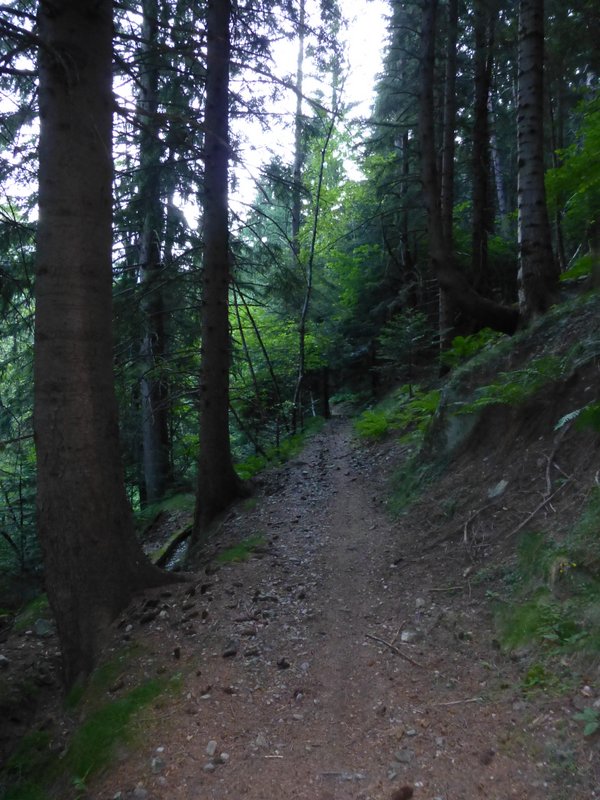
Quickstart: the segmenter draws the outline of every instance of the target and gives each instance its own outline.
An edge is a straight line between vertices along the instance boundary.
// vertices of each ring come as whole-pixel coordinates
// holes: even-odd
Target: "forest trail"
[[[267,542],[248,561],[224,564],[216,573],[202,574],[192,585],[160,594],[163,614],[144,626],[134,614],[127,640],[144,644],[146,674],[183,673],[184,690],[144,719],[143,744],[122,752],[120,761],[90,786],[88,797],[98,800],[117,798],[160,800],[218,800],[222,798],[322,800],[455,800],[559,797],[569,772],[552,754],[560,748],[561,700],[529,701],[520,690],[518,664],[498,651],[483,586],[472,585],[464,573],[469,563],[456,545],[426,549],[411,533],[411,516],[392,522],[383,505],[384,480],[396,455],[391,447],[356,444],[348,421],[335,419],[309,441],[301,456],[268,476],[253,508],[231,512],[218,536],[220,548],[261,533]],[[595,798],[595,790],[571,791],[571,798]]]

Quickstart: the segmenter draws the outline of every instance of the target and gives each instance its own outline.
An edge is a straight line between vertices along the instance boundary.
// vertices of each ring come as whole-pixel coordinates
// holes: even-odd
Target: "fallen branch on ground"
[[[469,698],[464,700],[458,700],[446,702],[435,703],[434,706],[451,706],[470,703],[479,702],[483,700],[483,698],[478,696],[478,697]]]
[[[365,636],[367,638],[384,645],[390,649],[399,656],[415,666],[423,669],[424,665],[411,658],[411,657],[404,653],[397,647],[393,644],[379,637],[366,633]]]
[[[545,506],[566,486],[571,482],[567,480],[549,496],[544,499],[522,522],[507,535],[507,538],[511,538],[522,530],[541,509]]]

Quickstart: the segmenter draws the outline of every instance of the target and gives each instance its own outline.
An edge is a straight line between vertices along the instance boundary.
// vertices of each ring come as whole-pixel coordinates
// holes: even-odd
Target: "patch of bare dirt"
[[[189,584],[145,597],[115,627],[115,650],[127,642],[144,648],[138,666],[147,676],[182,674],[182,690],[142,716],[143,741],[121,753],[121,761],[90,785],[90,800],[135,797],[142,800],[216,800],[223,798],[322,800],[428,800],[579,798],[589,800],[600,797],[598,742],[585,741],[574,718],[582,692],[600,697],[600,674],[585,674],[571,696],[526,695],[521,689],[526,655],[512,658],[499,651],[484,583],[472,580],[475,570],[509,552],[499,533],[515,528],[545,497],[548,440],[527,458],[527,467],[490,452],[463,464],[429,489],[423,501],[399,521],[391,521],[383,503],[389,469],[401,457],[395,444],[373,447],[357,444],[346,421],[334,420],[311,441],[299,458],[268,476],[254,503],[244,503],[226,518],[204,557],[251,536],[262,535],[265,542],[248,561],[204,568]],[[504,500],[491,502],[486,493],[504,479],[509,481]],[[553,514],[553,501],[540,507],[542,517]],[[580,502],[565,489],[565,502]],[[567,472],[570,462],[561,458],[556,461]]]

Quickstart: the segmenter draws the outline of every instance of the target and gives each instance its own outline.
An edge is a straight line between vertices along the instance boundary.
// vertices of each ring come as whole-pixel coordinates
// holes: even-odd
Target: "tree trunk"
[[[299,237],[301,224],[302,178],[305,156],[303,137],[303,117],[302,113],[305,43],[305,0],[299,0],[298,45],[296,73],[296,108],[294,126],[294,153],[291,219],[291,241],[293,268],[299,272],[303,271],[300,260],[300,241]],[[299,362],[297,383],[295,388],[292,406],[291,431],[295,433],[298,425],[303,426],[303,393],[306,314],[302,309],[299,330]],[[304,306],[307,312],[308,308],[305,302]]]
[[[300,0],[298,31],[298,46],[295,89],[296,95],[296,107],[294,123],[294,153],[291,222],[291,240],[295,265],[299,267],[298,261],[300,248],[299,237],[301,222],[302,174],[305,157],[303,141],[304,129],[302,110],[304,69],[305,39],[305,0]]]
[[[448,21],[444,102],[441,186],[441,214],[444,240],[447,253],[454,254],[453,232],[454,178],[456,115],[457,38],[458,34],[458,0],[448,0]],[[446,290],[440,287],[439,292],[439,316],[438,321],[440,348],[443,351],[449,348],[453,339],[456,308],[451,296]]]
[[[229,376],[231,349],[228,311],[231,262],[229,244],[228,214],[229,101],[230,30],[230,0],[209,0],[207,11],[207,66],[205,122],[204,221],[204,253],[201,309],[202,325],[201,376],[199,396],[200,410],[200,449],[198,471],[198,485],[194,529],[194,536],[196,540],[205,532],[214,518],[242,493],[242,484],[233,467],[229,434]]]
[[[498,214],[500,219],[500,227],[503,237],[508,240],[510,237],[510,224],[508,218],[508,207],[503,169],[500,151],[495,126],[495,112],[492,94],[491,92],[488,101],[488,114],[490,121],[490,149],[491,161],[493,166],[494,180],[498,210]]]
[[[458,8],[458,0],[449,0],[448,7],[448,21],[444,102],[444,117],[442,155],[441,197],[443,234],[449,250],[453,250],[453,231],[454,179],[455,144],[456,122],[456,84],[457,62]]]
[[[37,506],[38,532],[44,556],[48,597],[55,616],[62,650],[65,683],[69,686],[92,670],[109,624],[129,601],[136,590],[170,580],[168,575],[149,564],[134,536],[119,454],[117,408],[113,375],[112,306],[112,1],[42,0],[39,5],[39,99],[41,127],[39,149],[39,218],[37,248],[34,372],[35,386],[34,423],[38,465]]]
[[[544,0],[520,0],[519,13],[519,70],[517,131],[518,135],[518,190],[519,304],[523,318],[527,320],[546,311],[553,301],[558,278],[558,273],[551,246],[551,232],[547,211],[544,181],[543,139],[544,135],[543,102]]]
[[[443,233],[438,175],[437,170],[434,130],[434,91],[435,39],[437,0],[426,0],[423,6],[421,38],[420,92],[419,113],[419,136],[421,152],[421,167],[424,203],[427,211],[429,255],[432,267],[442,289],[446,290],[459,307],[481,327],[488,326],[506,333],[514,333],[518,322],[518,312],[514,309],[502,306],[477,294],[453,263],[452,254],[447,253]]]
[[[168,416],[169,392],[162,371],[166,347],[165,316],[163,292],[164,272],[161,260],[161,241],[164,224],[160,191],[161,149],[157,120],[158,106],[158,84],[159,72],[155,62],[158,33],[158,0],[142,0],[143,28],[140,55],[141,64],[139,105],[140,109],[140,179],[139,194],[143,220],[139,248],[139,265],[142,296],[141,303],[144,328],[140,350],[141,372],[140,384],[143,463],[146,502],[152,503],[162,499],[171,480],[170,450]]]
[[[472,160],[472,274],[478,291],[488,295],[491,289],[488,271],[488,237],[493,219],[492,211],[490,207],[490,134],[488,110],[493,56],[493,41],[494,19],[488,0],[475,0],[474,105],[474,114]]]

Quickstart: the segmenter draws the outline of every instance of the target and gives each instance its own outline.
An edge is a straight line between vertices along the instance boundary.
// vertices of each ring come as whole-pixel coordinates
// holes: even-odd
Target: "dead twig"
[[[570,480],[567,480],[549,496],[544,499],[521,523],[508,534],[507,538],[511,538],[521,531],[542,508],[550,503],[550,502],[562,489],[570,483]]]
[[[433,704],[435,706],[452,706],[456,705],[472,703],[476,702],[480,702],[484,699],[479,696],[475,697],[462,700],[458,700],[446,702],[442,702]]]
[[[444,592],[458,590],[462,589],[465,587],[459,585],[455,585],[455,586],[432,588],[429,589],[430,592]]]
[[[397,647],[393,644],[379,637],[366,633],[365,636],[367,638],[384,645],[390,649],[395,653],[413,665],[424,669],[424,665],[411,658],[411,657],[404,653]]]
[[[394,645],[400,635],[406,624],[408,620],[403,620],[391,641],[391,644]]]
[[[495,504],[490,503],[475,511],[468,517],[464,524],[463,529],[463,541],[465,545],[468,543],[468,526],[484,511]]]

